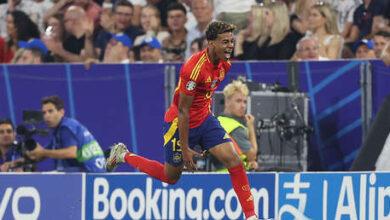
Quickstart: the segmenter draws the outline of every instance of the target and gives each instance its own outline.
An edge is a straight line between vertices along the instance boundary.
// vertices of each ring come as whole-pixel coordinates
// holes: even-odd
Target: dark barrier
[[[165,74],[167,67],[176,67],[171,69],[178,75],[181,64],[167,64],[93,65],[90,70],[86,70],[84,66],[78,64],[72,65],[38,65],[34,66],[16,65],[1,65],[0,70],[0,118],[8,117],[18,124],[22,123],[22,111],[26,109],[40,109],[39,101],[44,96],[57,94],[65,100],[66,115],[78,119],[94,134],[104,149],[114,142],[123,141],[134,152],[156,160],[163,161],[162,136],[162,125],[166,102],[165,89],[167,87]],[[349,61],[307,62],[299,62],[299,76],[294,78],[299,80],[300,91],[308,93],[310,99],[309,108],[309,123],[315,128],[315,133],[311,135],[309,147],[309,170],[347,170],[355,157],[361,144],[362,135],[361,90],[361,81],[360,77],[361,65],[368,61]],[[264,83],[273,83],[278,81],[283,85],[288,86],[288,69],[292,68],[284,62],[233,62],[231,69],[225,79],[221,84],[220,90],[233,79],[240,75],[245,75],[248,79]],[[389,84],[390,80],[389,69],[380,61],[369,61],[372,65],[372,92],[373,114],[377,111],[383,99],[390,90]],[[50,170],[52,166],[49,160],[39,165],[40,170]],[[122,166],[117,170],[133,170],[127,166]],[[48,138],[37,138],[43,143],[47,143]]]
[[[351,171],[371,171],[376,169],[375,165],[379,155],[382,150],[390,131],[390,95],[388,95],[382,104],[369,130],[368,134],[361,147],[359,153],[353,163],[351,167]]]

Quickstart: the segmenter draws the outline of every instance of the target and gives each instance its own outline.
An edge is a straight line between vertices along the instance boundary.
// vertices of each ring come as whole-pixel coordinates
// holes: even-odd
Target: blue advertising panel
[[[232,187],[230,178],[228,174],[184,174],[178,183],[170,186],[166,184],[151,178],[143,174],[126,174],[103,175],[99,175],[87,174],[86,181],[86,201],[91,201],[86,203],[85,212],[85,219],[199,219],[244,219],[244,216],[235,193]],[[251,184],[256,210],[260,215],[261,218],[273,218],[275,213],[275,174],[271,173],[267,174],[249,174],[248,178]]]
[[[66,220],[73,219],[82,219],[82,174],[0,174],[0,219],[62,219]]]
[[[287,220],[294,219],[336,220],[357,219],[363,220],[386,219],[390,219],[390,173],[295,173],[293,174],[279,174],[279,188],[278,211],[279,219]]]

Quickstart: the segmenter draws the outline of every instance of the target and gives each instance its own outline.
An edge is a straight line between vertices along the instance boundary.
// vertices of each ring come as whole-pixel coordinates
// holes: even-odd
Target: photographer
[[[230,136],[238,153],[246,166],[246,169],[251,170],[256,170],[258,166],[256,159],[258,146],[254,126],[254,116],[250,114],[246,114],[247,103],[247,99],[249,91],[246,85],[239,81],[234,81],[225,87],[223,91],[225,99],[225,111],[218,118],[221,125],[227,132]],[[213,159],[213,163],[217,171],[224,171],[224,166]]]
[[[23,160],[20,155],[13,146],[13,142],[15,141],[16,137],[14,126],[11,120],[9,119],[0,119],[0,160],[1,172],[15,171],[19,172],[23,171],[21,167],[15,168],[17,166],[18,162],[22,162]]]
[[[101,147],[91,133],[81,124],[75,120],[64,116],[65,113],[64,106],[62,99],[57,96],[49,96],[43,98],[41,101],[43,116],[46,123],[52,130],[51,140],[48,146],[45,148],[38,144],[34,150],[27,152],[28,157],[36,161],[40,161],[46,158],[51,158],[55,159],[56,169],[58,171],[71,172],[105,172],[105,159]]]

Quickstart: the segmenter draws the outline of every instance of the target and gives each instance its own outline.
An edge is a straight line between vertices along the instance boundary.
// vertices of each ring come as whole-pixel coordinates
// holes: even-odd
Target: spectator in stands
[[[177,0],[186,8],[187,14],[187,21],[185,25],[186,30],[190,30],[194,28],[197,24],[197,22],[193,14],[191,9],[192,1],[193,0]]]
[[[38,24],[39,22],[39,9],[34,1],[26,0],[8,0],[8,3],[1,4],[0,7],[0,32],[2,37],[8,40],[10,39],[8,38],[7,37],[6,26],[8,23],[8,15],[15,11],[19,11],[22,12],[28,16],[33,23]]]
[[[99,26],[99,22],[102,11],[102,10],[101,6],[96,3],[92,0],[73,0],[73,5],[78,6],[84,9],[85,12],[87,17],[91,20],[92,20],[94,24],[94,28],[96,28]]]
[[[169,36],[169,32],[162,30],[161,24],[160,13],[157,8],[151,5],[146,5],[148,6],[143,7],[141,13],[140,21],[141,25],[142,28],[145,33],[145,35],[141,35],[136,38],[134,44],[135,46],[139,45],[146,36],[153,36],[157,38],[161,44],[165,38]]]
[[[157,39],[157,38],[151,36],[147,36],[142,42],[139,47],[140,49],[140,58],[142,62],[158,63],[162,63],[163,62],[162,57],[162,48],[160,44]]]
[[[23,51],[20,57],[17,59],[16,64],[39,64],[43,63],[44,57],[43,53],[42,52],[39,48],[31,48],[27,49],[23,49]]]
[[[258,165],[256,159],[257,157],[258,147],[254,124],[255,120],[254,116],[250,114],[246,114],[247,102],[249,91],[246,85],[239,81],[234,81],[225,87],[223,91],[225,99],[225,108],[223,113],[218,118],[221,125],[231,137],[237,153],[239,154],[245,165],[246,169],[257,169]],[[228,171],[218,160],[212,160],[215,168],[218,171]]]
[[[313,36],[305,36],[298,41],[295,55],[293,56],[291,60],[299,60],[297,61],[304,60],[329,60],[328,58],[322,57],[320,56],[319,51],[319,44],[317,39]]]
[[[390,65],[390,43],[387,43],[387,44],[383,50],[380,58],[382,59],[384,63],[388,66]]]
[[[4,38],[3,39],[0,35],[0,63],[8,63],[12,60],[13,52],[7,45],[7,43]]]
[[[350,37],[353,23],[353,16],[356,9],[362,2],[362,0],[326,0],[324,1],[329,3],[336,13],[337,17],[337,23],[339,32],[341,36],[345,39],[346,39]]]
[[[44,43],[39,39],[33,39],[27,42],[23,41],[19,41],[19,47],[24,49],[20,57],[16,62],[18,64],[40,64],[44,62],[45,58],[45,57],[48,53],[48,51]]]
[[[39,29],[41,33],[44,32],[46,22],[44,21],[44,17],[49,10],[56,4],[54,3],[58,0],[33,0],[36,4],[36,5],[38,12],[38,21],[36,22],[38,25]]]
[[[62,99],[57,96],[49,96],[43,98],[41,101],[43,116],[46,123],[52,130],[51,140],[48,146],[44,149],[39,143],[33,151],[27,151],[28,157],[36,161],[41,161],[47,158],[55,159],[56,169],[58,171],[73,172],[78,172],[82,171],[87,172],[105,172],[105,159],[101,147],[91,133],[79,122],[74,119],[69,118],[65,116],[64,105]]]
[[[375,34],[373,39],[374,45],[374,49],[376,57],[379,58],[381,57],[382,52],[386,45],[390,43],[390,33],[385,31],[380,31]]]
[[[56,44],[60,44],[63,46],[66,36],[65,37],[65,32],[64,17],[62,13],[57,13],[52,16],[48,18],[46,30],[44,33],[43,38],[44,40],[48,39],[52,39],[55,45]],[[49,50],[48,55],[48,62],[54,62],[58,63],[59,62],[64,62],[63,58],[57,55],[53,54]]]
[[[142,10],[147,4],[146,0],[129,0],[129,1],[133,6],[133,10],[132,25],[136,26],[140,26],[141,25],[140,20],[141,15],[142,11]]]
[[[18,49],[18,41],[28,41],[33,38],[40,38],[40,34],[37,26],[24,12],[18,11],[11,11],[7,16],[6,26],[7,30],[8,40],[5,51],[8,51],[6,59],[10,61]]]
[[[207,27],[211,22],[213,19],[213,12],[214,12],[212,0],[192,0],[192,2],[191,6],[192,12],[196,19],[197,23],[197,25],[192,29],[188,30],[186,43],[187,41],[186,54],[186,58],[187,60],[190,56],[190,43],[195,39],[199,37],[205,36],[205,32]]]
[[[84,10],[87,17],[88,18],[93,21],[94,27],[94,28],[98,28],[99,26],[100,17],[102,12],[102,10],[101,6],[96,3],[92,0],[59,0],[44,16],[43,21],[47,22],[49,18],[53,16],[55,14],[61,12],[65,12],[66,14],[67,9],[71,6],[78,6],[82,8]]]
[[[135,61],[134,56],[134,54],[132,50],[132,43],[129,37],[122,33],[121,33],[114,35],[113,33],[112,37],[107,45],[103,59],[103,63],[123,63],[125,64],[130,63]],[[91,65],[95,63],[99,63],[99,60],[95,58],[90,58],[85,61],[85,65],[87,70],[89,70]]]
[[[314,5],[317,0],[297,0],[292,14],[290,18],[291,24],[291,29],[294,34],[299,38],[305,35],[308,29],[308,24],[309,12],[310,8]]]
[[[255,4],[255,0],[239,0],[241,1],[233,0],[214,0],[214,4],[216,19],[222,21],[236,25],[237,29],[236,28],[237,32],[241,30],[246,28],[248,25],[248,16],[251,9],[251,6]]]
[[[352,43],[359,39],[365,38],[367,39],[371,39],[375,33],[372,32],[373,30],[372,26],[373,20],[376,16],[385,15],[386,9],[384,1],[378,0],[363,0],[363,3],[356,9],[354,13],[353,24],[350,36],[344,40],[347,43]]]
[[[378,15],[373,18],[372,29],[371,33],[374,37],[376,33],[382,31],[390,32],[389,19],[382,15]],[[390,6],[390,1],[389,4]]]
[[[104,56],[103,63],[127,63],[134,62],[134,54],[133,54],[131,49],[132,45],[130,38],[126,35],[122,33],[118,33],[120,34],[113,35],[111,39],[107,45]]]
[[[373,41],[365,39],[364,39],[357,41],[354,45],[354,49],[355,55],[357,59],[374,59],[376,58],[374,50],[374,45]]]
[[[191,56],[194,54],[199,52],[203,50],[203,42],[205,38],[206,37],[200,37],[202,38],[197,38],[192,41],[190,50],[191,54]]]
[[[102,60],[104,55],[104,50],[107,44],[113,35],[110,34],[124,33],[134,42],[137,36],[144,34],[141,29],[132,25],[133,5],[126,0],[118,0],[115,5],[114,16],[103,19],[104,16],[110,16],[102,14],[102,24],[103,29],[99,32],[97,37],[94,43],[96,53],[100,60]]]
[[[16,64],[21,57],[23,52],[24,52],[24,49],[23,48],[19,48],[14,54],[13,57],[10,62],[12,64]]]
[[[68,36],[63,43],[59,41],[54,38],[44,38],[44,42],[47,47],[53,54],[58,56],[62,58],[65,62],[81,62],[89,58],[94,57],[93,42],[93,27],[94,29],[93,21],[88,19],[84,11],[81,7],[77,6],[70,6],[66,11],[64,16],[65,30]]]
[[[251,12],[249,18],[249,24],[248,28],[241,31],[237,34],[234,53],[235,57],[240,60],[271,60],[290,59],[295,51],[296,43],[295,41],[290,40],[291,33],[290,32],[289,20],[287,8],[284,2],[272,2],[269,4],[252,6]]]
[[[290,41],[296,42],[303,37],[306,33],[308,29],[308,21],[309,9],[313,6],[316,1],[317,0],[303,0],[291,1],[285,0],[285,1],[291,13],[290,18],[290,29],[291,33],[289,37]]]
[[[146,0],[147,4],[155,6],[159,10],[161,17],[161,24],[163,27],[167,27],[167,9],[170,3],[175,2],[177,1],[175,0]]]
[[[319,41],[320,46],[319,48],[320,52],[320,56],[329,58],[330,59],[337,59],[341,58],[341,54],[343,45],[343,38],[339,34],[335,16],[329,4],[322,2],[318,2],[310,9],[309,20],[309,28],[310,32],[308,34],[314,35]]]
[[[162,44],[163,50],[163,57],[165,62],[183,62],[185,58],[185,53],[187,44],[186,40],[187,36],[187,31],[185,28],[185,24],[187,20],[186,14],[186,10],[181,3],[171,3],[167,9],[167,13],[168,17],[167,18],[168,28],[170,35],[164,39]]]
[[[22,156],[16,150],[13,146],[13,143],[16,139],[16,135],[14,126],[11,120],[7,119],[0,119],[0,164],[1,172],[18,171],[22,171],[21,168],[14,168],[17,167],[17,160]]]

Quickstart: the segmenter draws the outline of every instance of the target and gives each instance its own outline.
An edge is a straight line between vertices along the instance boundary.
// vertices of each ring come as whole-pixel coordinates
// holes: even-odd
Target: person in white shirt
[[[191,8],[192,8],[192,12],[196,19],[198,23],[197,24],[194,28],[188,31],[187,36],[186,58],[187,60],[190,56],[190,45],[193,40],[200,37],[204,36],[207,26],[212,22],[214,9],[213,7],[212,0],[193,0]]]
[[[293,57],[291,60],[296,60],[300,61],[305,60],[329,60],[328,58],[322,57],[320,56],[319,49],[319,43],[316,37],[312,36],[305,36],[298,41],[295,55]]]
[[[337,15],[337,23],[338,29],[340,33],[343,38],[347,38],[350,36],[352,28],[353,22],[353,15],[355,11],[356,8],[361,4],[362,4],[362,0],[325,0],[325,2],[328,2],[332,7],[335,11]]]
[[[251,9],[251,6],[256,4],[256,0],[239,0],[241,1],[233,0],[214,0],[214,6],[216,18],[218,20],[234,24],[237,27],[236,32],[239,32],[240,30],[245,29],[248,25],[248,16]]]

